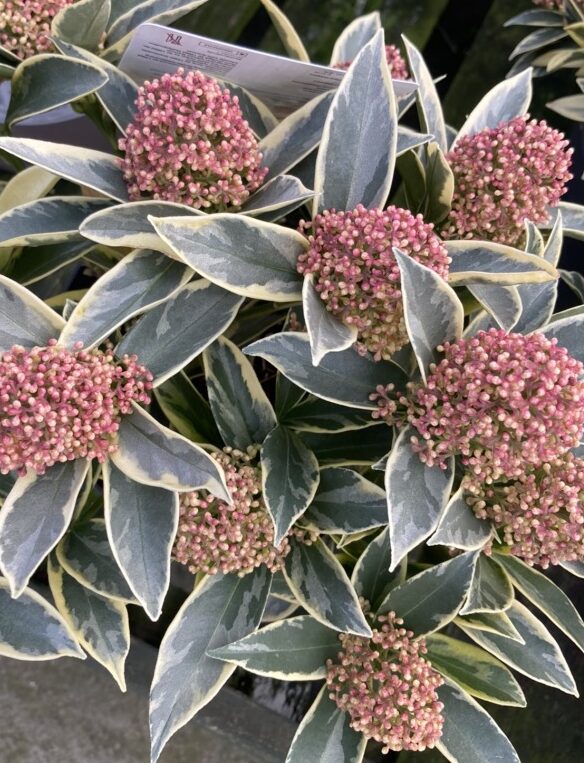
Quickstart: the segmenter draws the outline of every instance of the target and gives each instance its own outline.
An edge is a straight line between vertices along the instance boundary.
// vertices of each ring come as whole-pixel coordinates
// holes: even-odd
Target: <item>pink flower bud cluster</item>
[[[23,59],[48,50],[51,46],[50,36],[52,20],[60,10],[77,0],[7,0],[0,4],[0,45]]]
[[[326,210],[311,222],[301,221],[299,230],[307,235],[310,246],[307,252],[299,257],[297,268],[302,275],[314,274],[314,285],[329,311],[347,325],[356,327],[358,334],[357,350],[363,355],[370,351],[376,360],[387,359],[408,342],[404,319],[400,285],[400,272],[392,248],[396,247],[436,272],[443,278],[447,278],[450,259],[439,237],[434,233],[432,225],[424,222],[422,216],[394,206],[384,209],[368,209],[359,204],[355,209],[347,212]]]
[[[500,531],[500,538],[509,548],[511,553],[532,565],[536,564],[544,568],[568,561],[584,561],[584,461],[569,453],[554,461],[520,475],[517,480],[502,484],[488,485],[473,482],[465,485],[468,491],[467,500],[478,517],[491,520]]]
[[[102,463],[117,447],[117,433],[121,417],[132,413],[132,402],[150,403],[149,392],[152,387],[152,375],[130,355],[116,360],[112,350],[83,350],[80,342],[71,350],[58,346],[56,340],[51,340],[48,346],[26,349],[17,345],[0,355],[0,472],[5,474],[15,469],[22,476],[29,468],[41,475],[54,464],[79,458],[96,459]]]
[[[579,444],[584,422],[584,366],[556,342],[542,334],[520,335],[493,328],[439,348],[444,354],[443,361],[432,366],[426,384],[413,385],[409,401],[401,401],[409,406],[407,419],[420,434],[412,440],[413,448],[427,465],[444,465],[449,456],[458,454],[475,481],[488,483],[502,479],[519,479],[527,469],[551,462]]]
[[[210,454],[224,470],[228,489],[232,499],[232,505],[204,491],[195,491],[182,494],[180,498],[180,519],[173,554],[175,559],[186,566],[194,574],[201,572],[208,574],[225,573],[235,573],[244,576],[263,564],[273,572],[280,570],[290,549],[290,542],[286,537],[278,547],[274,547],[274,530],[271,518],[262,497],[261,467],[256,463],[257,449],[252,448],[245,452],[227,447],[223,451]],[[314,533],[291,530],[295,537],[308,544],[315,540]]]
[[[570,172],[572,151],[563,134],[552,128],[544,121],[530,120],[526,117],[518,117],[493,129],[485,129],[473,135],[462,137],[446,157],[454,173],[455,185],[451,211],[442,230],[442,236],[447,239],[483,239],[519,247],[524,236],[524,222],[529,219],[537,225],[549,221],[548,207],[556,206],[567,189],[566,183],[573,177]]]
[[[351,717],[351,728],[384,745],[383,753],[402,750],[419,751],[433,747],[441,737],[443,724],[442,706],[436,691],[444,681],[424,656],[427,652],[425,641],[421,639],[414,640],[414,634],[402,627],[403,622],[393,611],[377,618],[371,639],[343,633],[339,636],[342,646],[336,661],[328,660],[326,682],[332,700]]]
[[[548,10],[563,11],[564,5],[564,0],[533,0],[533,3],[538,6],[542,7]],[[584,4],[583,0],[575,0],[575,5],[583,9],[584,11]]]
[[[394,45],[390,44],[385,46],[386,61],[391,71],[391,75],[393,79],[404,80],[410,79],[410,74],[408,66],[405,60],[401,54],[399,48]],[[351,61],[347,61],[335,65],[335,68],[340,69],[347,70],[352,63]]]
[[[146,81],[138,92],[136,115],[118,145],[124,151],[123,170],[131,200],[138,200],[145,197],[181,203],[192,207],[219,211],[240,206],[261,184],[268,170],[261,167],[262,156],[256,138],[244,118],[237,98],[213,79],[197,71],[178,69],[175,74],[166,74],[152,82]]]

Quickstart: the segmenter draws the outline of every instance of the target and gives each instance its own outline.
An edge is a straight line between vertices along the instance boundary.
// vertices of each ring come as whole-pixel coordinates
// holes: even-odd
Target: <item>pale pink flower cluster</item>
[[[256,138],[244,118],[237,98],[215,80],[197,71],[178,69],[176,73],[163,75],[160,79],[145,82],[138,92],[136,115],[118,145],[124,153],[123,169],[131,200],[137,200],[146,197],[185,204],[191,207],[219,211],[240,206],[261,184],[268,170],[261,166],[262,157]]]
[[[117,447],[117,433],[121,417],[132,413],[132,402],[148,403],[153,376],[138,363],[135,356],[114,357],[112,350],[84,350],[79,342],[72,351],[57,345],[56,340],[51,340],[48,346],[29,349],[16,345],[0,355],[0,472],[5,474],[15,469],[22,476],[29,468],[40,474],[54,464],[79,458],[96,459],[102,463]]]
[[[544,568],[568,561],[584,561],[584,461],[569,453],[554,461],[520,475],[516,480],[497,485],[486,485],[473,482],[465,485],[467,492],[467,500],[478,517],[491,520],[500,530],[501,539],[513,554],[531,565],[538,565]]]
[[[392,248],[396,247],[436,272],[443,278],[447,279],[450,259],[443,244],[431,225],[425,222],[421,215],[414,215],[410,211],[393,206],[384,209],[367,209],[361,204],[347,212],[326,210],[312,221],[301,221],[299,230],[308,236],[309,250],[299,257],[297,268],[300,273],[306,276],[313,274],[315,288],[331,313],[347,325],[358,329],[357,349],[362,355],[371,352],[376,360],[387,359],[408,342],[404,319],[400,285],[400,272]]]
[[[227,447],[222,451],[210,454],[224,470],[228,489],[232,499],[231,505],[205,491],[195,491],[182,494],[180,498],[180,519],[173,552],[174,559],[187,566],[193,574],[201,572],[210,574],[234,572],[242,576],[265,564],[273,572],[280,570],[290,549],[290,542],[286,537],[278,547],[274,547],[274,530],[271,518],[262,497],[261,469],[257,462],[257,449],[250,449],[246,452]],[[317,537],[312,533],[293,529],[291,534],[309,545]]]
[[[383,752],[407,750],[418,751],[433,747],[441,737],[443,724],[442,705],[436,691],[444,682],[425,657],[427,650],[424,639],[414,640],[414,634],[403,627],[403,622],[393,611],[377,618],[371,639],[343,633],[339,636],[342,646],[336,660],[328,660],[326,680],[330,698],[335,701],[339,708],[349,714],[351,727],[383,745]]]
[[[489,483],[503,478],[508,480],[521,478],[525,470],[554,460],[579,444],[584,422],[584,365],[568,354],[567,350],[542,334],[520,335],[493,328],[439,348],[445,354],[440,363],[432,366],[426,383],[412,386],[409,401],[401,400],[409,407],[407,418],[420,435],[412,440],[413,448],[427,465],[444,465],[449,456],[458,454],[475,481]]]
[[[442,236],[447,239],[482,239],[519,247],[524,236],[524,224],[527,219],[541,225],[549,220],[548,207],[556,206],[567,189],[566,183],[573,177],[570,172],[572,151],[563,134],[552,128],[544,121],[530,120],[526,117],[518,117],[493,129],[485,129],[476,134],[462,137],[446,157],[454,173],[455,185],[451,211],[442,229]]]
[[[534,4],[549,10],[556,10],[563,11],[564,5],[564,0],[533,0]],[[580,7],[584,10],[584,4],[583,0],[575,0],[575,4]]]
[[[390,44],[385,46],[386,61],[391,71],[391,75],[393,79],[405,80],[410,79],[410,74],[408,66],[405,60],[401,54],[399,48],[394,45]],[[335,65],[335,68],[340,69],[347,70],[352,63],[351,61],[347,61]]]
[[[61,9],[72,4],[76,0],[7,0],[0,4],[0,45],[23,59],[50,49],[51,43],[49,38],[51,31],[51,24],[53,19]]]

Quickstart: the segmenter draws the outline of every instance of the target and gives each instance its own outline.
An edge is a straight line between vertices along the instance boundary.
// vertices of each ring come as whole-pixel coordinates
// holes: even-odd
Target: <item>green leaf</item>
[[[96,150],[71,146],[40,140],[11,137],[1,137],[0,142],[0,149],[27,162],[41,167],[57,175],[80,185],[88,187],[118,201],[127,201],[128,194],[122,171],[116,157]]]
[[[319,144],[324,124],[335,92],[329,91],[314,98],[284,119],[260,141],[259,148],[263,156],[262,164],[268,168],[266,181],[288,171],[311,153]]]
[[[385,472],[385,483],[392,553],[391,570],[395,569],[401,560],[436,529],[440,516],[448,500],[454,479],[454,467],[453,458],[449,461],[447,469],[426,466],[411,448],[412,427],[406,427],[401,432],[390,453]]]
[[[106,30],[111,10],[111,0],[77,0],[74,4],[66,6],[55,16],[52,26],[52,34],[70,43],[92,50],[97,49]]]
[[[360,16],[351,22],[342,32],[336,41],[333,50],[330,66],[352,62],[364,46],[372,40],[381,28],[381,19],[378,11]]]
[[[107,81],[107,75],[94,65],[61,55],[41,54],[22,62],[16,69],[12,78],[12,94],[5,122],[12,128],[17,123],[77,100],[94,92],[103,86]],[[59,82],[59,88],[54,87],[55,82]]]
[[[302,431],[298,433],[304,442],[315,454],[321,466],[329,465],[342,466],[370,466],[387,454],[392,442],[392,429],[383,424],[361,429],[357,438],[354,431],[345,431],[330,433],[315,433],[308,431]]]
[[[312,526],[325,533],[352,533],[383,526],[387,521],[387,512],[385,494],[383,489],[361,476],[358,472],[344,468],[331,467],[322,469],[320,473],[320,484],[308,509],[299,524]]]
[[[580,240],[584,239],[584,206],[580,204],[565,202],[560,202],[557,207],[549,209],[550,218],[545,227],[552,228],[557,219],[558,215],[561,215],[563,232],[566,236]]]
[[[156,487],[141,485],[130,480],[110,463],[103,466],[104,492],[104,512],[107,534],[113,554],[132,591],[152,620],[159,619],[170,581],[171,553],[177,530],[179,515],[179,501],[176,493]]]
[[[532,9],[518,14],[507,20],[504,24],[505,27],[516,25],[523,26],[523,25],[532,26],[542,26],[546,27],[551,26],[564,26],[564,21],[563,16],[558,12],[541,9]]]
[[[495,561],[484,555],[480,555],[476,565],[471,586],[466,603],[460,611],[460,615],[473,614],[479,612],[498,612],[507,610],[514,601],[513,587],[509,578],[502,567]]]
[[[285,302],[300,299],[302,279],[296,268],[298,258],[308,247],[307,239],[297,231],[242,215],[227,213],[202,217],[176,218],[149,218],[157,233],[183,261],[202,275],[220,286],[243,296],[280,302]]]
[[[463,490],[459,489],[452,496],[439,520],[436,531],[427,541],[428,546],[442,545],[468,551],[481,549],[492,536],[493,530],[489,521],[478,519],[464,498]]]
[[[404,559],[395,571],[389,572],[391,561],[391,556],[389,528],[386,528],[371,541],[356,563],[351,577],[351,581],[358,595],[366,599],[371,605],[372,611],[376,611],[379,605],[387,595],[390,589],[404,581],[406,572],[406,563]]]
[[[538,682],[557,688],[566,693],[578,696],[577,688],[569,668],[556,641],[538,619],[523,605],[516,601],[506,612],[523,640],[523,644],[495,634],[466,627],[459,620],[457,623],[471,639],[514,669]]]
[[[483,649],[439,633],[434,633],[427,637],[428,658],[434,668],[457,684],[474,697],[501,705],[525,707],[526,701],[521,688],[512,674],[504,665]]]
[[[573,121],[580,122],[584,122],[584,95],[578,94],[555,99],[546,103],[547,108],[564,117]]]
[[[394,247],[394,253],[400,272],[405,325],[424,381],[430,364],[438,362],[439,358],[437,347],[448,341],[453,341],[461,338],[464,320],[464,312],[462,304],[453,289],[435,272]]]
[[[305,334],[294,332],[283,332],[257,341],[245,348],[245,354],[261,357],[268,361],[289,379],[303,389],[328,401],[348,406],[373,410],[377,407],[370,399],[370,395],[378,385],[393,383],[398,391],[405,390],[406,378],[402,370],[395,364],[390,361],[375,362],[369,358],[358,355],[353,349],[327,355],[317,367],[313,367],[309,337]]]
[[[577,577],[584,578],[584,563],[575,561],[577,562],[564,562],[559,565],[572,574]]]
[[[0,568],[8,581],[13,597],[19,596],[27,585],[31,576],[49,552],[53,549],[65,532],[72,518],[76,500],[88,470],[88,461],[77,460],[55,465],[49,468],[44,475],[39,476],[31,470],[24,477],[20,477],[5,500],[0,515]]]
[[[199,355],[233,322],[243,301],[242,298],[203,279],[199,279],[188,284],[145,315],[127,332],[116,349],[117,354],[138,354],[141,363],[147,367],[153,375],[155,387],[169,379]]]
[[[225,84],[226,88],[232,95],[237,96],[243,116],[257,137],[262,138],[268,133],[275,128],[278,123],[277,119],[265,104],[258,98],[243,88],[230,82]],[[267,174],[265,180],[273,176]],[[263,165],[265,166],[266,162],[264,157]]]
[[[279,420],[284,424],[296,430],[319,433],[326,433],[359,430],[375,424],[369,412],[356,409],[351,409],[311,396],[306,396],[301,401],[279,413]],[[300,389],[301,395],[305,394]],[[285,378],[279,375],[279,379]],[[288,380],[284,380],[289,384]]]
[[[150,724],[152,744],[152,760],[156,761],[168,740],[214,697],[236,668],[234,666],[208,656],[208,651],[236,641],[255,631],[260,623],[269,592],[271,575],[263,566],[241,578],[236,575],[217,575],[208,577],[201,582],[186,600],[168,629],[161,643],[150,695]]]
[[[516,117],[525,115],[528,111],[532,95],[532,69],[528,68],[518,74],[497,84],[485,95],[470,114],[456,137],[453,146],[462,137],[476,134],[485,129],[497,128],[501,123],[510,121]]]
[[[88,521],[77,524],[63,539],[56,548],[56,556],[59,563],[69,575],[81,585],[97,594],[125,603],[136,603],[136,600],[119,566],[110,545],[104,520],[99,518],[95,518]]]
[[[316,367],[328,353],[342,351],[349,348],[356,342],[358,334],[357,328],[353,326],[348,326],[329,312],[320,296],[314,287],[312,274],[304,278],[303,292],[302,293],[304,318],[311,345],[312,362]]]
[[[18,599],[12,599],[8,581],[0,577],[0,655],[18,660],[37,661],[50,660],[65,656],[85,659],[85,655],[79,647],[64,620],[57,610],[33,589],[25,589]]]
[[[431,74],[420,51],[404,36],[402,36],[413,78],[418,86],[417,97],[418,110],[422,129],[433,135],[440,150],[444,152],[448,150],[448,141],[445,121],[440,98],[437,91]]]
[[[178,291],[191,276],[191,271],[183,265],[172,260],[162,254],[146,250],[138,250],[126,256],[114,267],[95,282],[75,308],[61,334],[59,342],[70,348],[80,340],[88,348],[95,346],[112,333],[114,329],[135,316],[162,303]]]
[[[335,93],[324,127],[316,162],[314,213],[326,209],[350,210],[360,203],[368,208],[379,207],[384,204],[389,193],[395,165],[397,138],[397,118],[395,97],[385,55],[383,31],[379,30],[371,40],[358,53]]]
[[[320,477],[318,462],[313,454],[296,434],[285,427],[278,425],[266,437],[261,448],[262,494],[275,528],[274,545],[278,547],[294,523],[305,511],[313,499],[318,488]]]
[[[311,760],[321,763],[360,763],[364,757],[367,740],[365,736],[353,730],[350,726],[350,716],[339,708],[328,698],[328,688],[324,686],[303,719],[296,733],[286,759],[286,763],[306,763]]]
[[[523,307],[519,289],[538,289],[552,287],[555,282],[548,282],[544,284],[522,284],[518,286],[502,286],[494,284],[471,284],[467,287],[472,295],[488,312],[494,319],[498,325],[506,331],[512,330],[521,316]]]
[[[340,649],[339,634],[309,616],[298,616],[266,626],[238,641],[210,651],[209,656],[235,664],[255,674],[287,681],[303,681],[320,679],[325,677],[327,659],[334,659]]]
[[[491,242],[466,240],[443,242],[451,258],[449,273],[449,281],[450,285],[483,284],[495,283],[501,285],[509,285],[525,283],[541,283],[556,279],[558,275],[556,269],[544,259],[501,244]]]
[[[537,607],[561,630],[578,645],[580,649],[584,652],[584,622],[576,609],[566,594],[556,585],[543,574],[529,566],[519,559],[510,555],[497,554],[496,559],[511,578],[518,591]]]
[[[10,278],[24,285],[34,284],[87,255],[93,247],[92,243],[82,240],[78,240],[67,243],[55,244],[44,246],[37,246],[31,249],[25,249],[11,261],[6,270]]]
[[[451,209],[454,190],[454,175],[442,151],[436,142],[432,141],[427,144],[425,150],[425,169],[427,192],[427,197],[425,206],[424,219],[429,222],[438,223],[447,217]]]
[[[476,552],[467,552],[445,562],[435,565],[412,577],[391,590],[379,608],[379,613],[394,611],[399,617],[404,619],[406,627],[414,632],[417,637],[433,632],[453,620],[461,608],[470,587],[477,557]]]
[[[58,336],[64,324],[64,320],[41,300],[24,287],[0,274],[0,351],[5,352],[16,344],[29,348],[46,345],[50,339]]]
[[[173,428],[188,439],[193,441],[221,445],[222,441],[207,401],[183,372],[179,372],[157,387],[155,391],[156,400]]]
[[[135,405],[133,414],[122,419],[119,430],[119,448],[110,456],[114,464],[129,478],[143,484],[181,492],[205,489],[223,500],[231,501],[222,471],[217,464],[204,450],[180,435],[161,425],[141,408]]]
[[[438,690],[439,697],[444,706],[444,724],[441,737],[437,744],[437,748],[451,763],[485,763],[485,756],[498,763],[521,763],[516,752],[508,739],[488,713],[459,686],[447,680]]]
[[[278,210],[285,212],[289,209],[298,207],[304,202],[313,197],[314,192],[304,186],[299,179],[291,175],[279,175],[266,183],[257,191],[241,206],[240,213],[256,217]]]
[[[114,678],[122,691],[126,691],[125,672],[125,662],[130,646],[129,620],[126,606],[120,602],[101,597],[80,584],[73,578],[64,573],[63,568],[58,565],[53,558],[49,557],[48,566],[49,585],[58,610],[81,646],[98,662],[106,668]]]
[[[582,329],[584,325],[584,315],[573,315],[559,320],[555,320],[541,331],[549,339],[557,339],[558,345],[567,349],[570,355],[580,361],[584,361],[584,342],[582,336]]]
[[[462,616],[455,618],[454,623],[464,629],[465,625],[468,628],[495,634],[519,642],[521,645],[525,643],[519,632],[505,612],[489,612]]]
[[[365,636],[371,636],[371,630],[363,614],[356,594],[341,564],[320,539],[309,545],[290,538],[291,549],[285,560],[284,575],[289,586],[299,602],[310,614],[323,624],[335,630]]]
[[[281,41],[284,46],[289,57],[295,59],[306,62],[310,62],[310,58],[298,34],[288,18],[272,0],[261,0],[261,3],[268,13]]]
[[[249,361],[233,343],[224,337],[221,337],[205,351],[203,357],[209,400],[217,425],[225,443],[230,446],[244,450],[251,445],[261,444],[277,423],[274,410]]]

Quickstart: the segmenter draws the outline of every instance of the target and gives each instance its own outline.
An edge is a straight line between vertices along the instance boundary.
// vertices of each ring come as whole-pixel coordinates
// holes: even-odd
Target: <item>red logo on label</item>
[[[182,46],[182,35],[178,34],[171,33],[167,33],[166,40],[167,43],[178,46]]]

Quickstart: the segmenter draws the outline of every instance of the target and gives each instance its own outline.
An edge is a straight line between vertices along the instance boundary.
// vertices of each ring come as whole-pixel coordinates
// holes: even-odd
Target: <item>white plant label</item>
[[[156,24],[146,23],[137,29],[120,63],[120,68],[139,84],[145,80],[176,71],[180,67],[190,70],[196,70],[246,89],[267,105],[277,117],[282,118],[321,93],[336,88],[344,76],[344,71],[324,66],[304,62],[223,42]],[[394,80],[394,86],[397,97],[403,97],[414,91],[415,85],[410,82]]]

